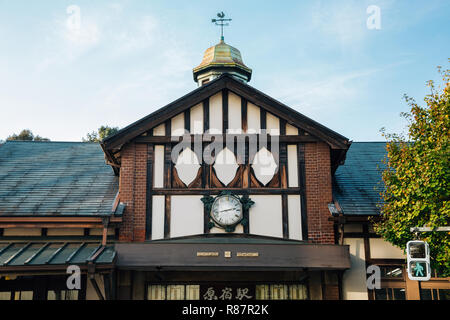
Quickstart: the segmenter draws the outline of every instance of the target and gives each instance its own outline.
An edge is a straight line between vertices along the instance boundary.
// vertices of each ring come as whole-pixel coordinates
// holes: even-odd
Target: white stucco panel
[[[204,222],[204,208],[203,203],[201,200],[201,195],[195,195],[191,196],[171,196],[171,208],[170,231],[170,238],[193,235],[203,234]]]
[[[286,124],[286,135],[298,135],[298,130],[295,126],[288,124]]]
[[[394,246],[388,242],[380,238],[369,238],[371,258],[374,259],[403,259],[407,257],[404,254],[402,249]]]
[[[251,234],[278,237],[282,238],[283,233],[282,230],[282,208],[281,195],[252,195],[251,198],[255,203],[249,210],[249,230]]]
[[[351,268],[344,273],[343,278],[343,295],[345,300],[368,300],[368,295],[366,281],[366,270],[365,259],[364,240],[361,238],[344,238],[344,244],[349,245],[350,256],[351,264]]]
[[[171,119],[171,135],[174,136],[182,136],[184,133],[184,113],[181,113]]]
[[[165,136],[165,124],[163,123],[159,125],[153,129],[153,136]]]
[[[237,134],[242,132],[242,123],[241,102],[241,98],[231,92],[229,92],[228,99],[228,132]]]
[[[301,202],[300,195],[288,195],[288,215],[289,237],[291,239],[302,240],[302,235],[301,206]]]
[[[209,132],[212,133],[222,133],[222,117],[223,119],[222,112],[222,95],[221,93],[217,93],[216,95],[210,97],[209,102],[209,128],[210,126]]]
[[[202,104],[198,104],[190,109],[190,132],[193,134],[202,134],[203,132],[203,106]]]
[[[154,240],[159,239],[163,239],[164,237],[164,228],[165,206],[165,197],[163,196],[153,196],[152,199],[152,230],[151,239]]]
[[[164,146],[162,145],[155,145],[154,150],[154,158],[155,156],[154,165],[154,173],[153,171],[154,177],[153,184],[154,188],[162,188],[164,185]]]
[[[260,131],[260,108],[253,104],[249,102],[247,106],[247,132],[250,133],[259,133]]]
[[[266,122],[267,132],[271,134],[272,135],[279,135],[280,133],[280,123],[279,118],[275,116],[268,112],[266,114]]]
[[[297,145],[288,145],[287,149],[288,155],[288,166],[287,164],[288,170],[288,186],[291,187],[298,187],[298,182],[299,178],[298,173],[298,158]]]

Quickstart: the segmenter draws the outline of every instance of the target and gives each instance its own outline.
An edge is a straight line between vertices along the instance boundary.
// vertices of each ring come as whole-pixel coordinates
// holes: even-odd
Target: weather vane
[[[214,24],[217,25],[221,27],[221,38],[222,42],[224,40],[223,31],[223,27],[225,26],[229,26],[229,23],[226,22],[231,21],[233,20],[231,19],[224,19],[225,15],[223,11],[219,13],[218,12],[217,17],[220,19],[212,19],[212,23],[216,23]]]

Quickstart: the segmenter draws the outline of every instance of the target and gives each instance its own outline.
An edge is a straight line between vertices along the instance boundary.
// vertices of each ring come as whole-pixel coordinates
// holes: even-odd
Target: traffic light
[[[407,242],[407,265],[408,277],[412,280],[427,281],[431,278],[430,260],[430,252],[428,243],[424,241],[415,240]]]

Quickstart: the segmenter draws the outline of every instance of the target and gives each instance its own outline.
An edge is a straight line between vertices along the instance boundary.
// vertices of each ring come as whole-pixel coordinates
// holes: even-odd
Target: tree
[[[408,120],[408,135],[407,140],[402,134],[386,134],[382,128],[383,134],[387,139],[387,156],[384,161],[387,167],[382,176],[385,188],[381,194],[383,203],[381,207],[382,216],[379,222],[374,221],[375,231],[388,241],[395,245],[405,249],[407,241],[414,239],[414,235],[410,232],[410,227],[437,227],[450,225],[450,191],[449,187],[450,175],[450,69],[443,71],[438,67],[439,72],[443,77],[444,89],[436,88],[433,80],[426,83],[430,88],[431,93],[425,97],[425,107],[419,106],[414,99],[405,94],[404,99],[411,108],[410,112],[401,114]],[[428,242],[430,246],[432,267],[445,276],[450,275],[450,237],[448,232],[427,232],[419,234],[421,239]]]
[[[118,127],[114,127],[104,126],[102,125],[98,130],[97,132],[93,131],[92,133],[87,133],[86,138],[82,138],[83,143],[84,142],[99,142],[106,138],[107,137],[112,135],[118,132],[119,128]]]
[[[23,129],[19,134],[13,134],[6,139],[8,141],[50,141],[50,139],[41,137],[38,135],[34,136],[34,135],[31,130],[27,129]]]

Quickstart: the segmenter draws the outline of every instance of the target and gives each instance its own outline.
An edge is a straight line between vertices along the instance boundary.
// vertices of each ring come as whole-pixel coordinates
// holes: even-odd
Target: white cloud
[[[312,30],[317,31],[324,37],[324,40],[339,44],[342,50],[345,50],[349,45],[363,41],[366,30],[366,21],[367,17],[366,12],[366,7],[363,3],[359,1],[355,3],[331,2],[327,1],[326,4],[320,1],[315,3],[314,7],[312,8],[310,17],[311,21],[309,25]]]
[[[113,21],[109,27],[108,41],[110,42],[111,47],[110,56],[116,58],[138,52],[158,44],[159,42],[164,40],[163,36],[164,32],[161,28],[157,19],[149,15],[146,15],[136,20],[130,21],[124,21],[120,19]]]
[[[379,71],[379,69],[366,69],[346,72],[322,73],[316,70],[308,75],[296,76],[285,78],[281,81],[274,80],[270,87],[272,92],[282,101],[293,106],[300,106],[301,109],[305,109],[309,112],[315,110],[319,111],[330,110],[338,105],[340,101],[350,101],[356,99],[360,94],[360,84],[371,75]]]
[[[82,48],[88,48],[94,46],[99,43],[100,37],[100,30],[98,25],[91,21],[85,21],[81,23],[80,28],[73,29],[66,26],[66,27],[62,33],[64,40],[71,46]]]

